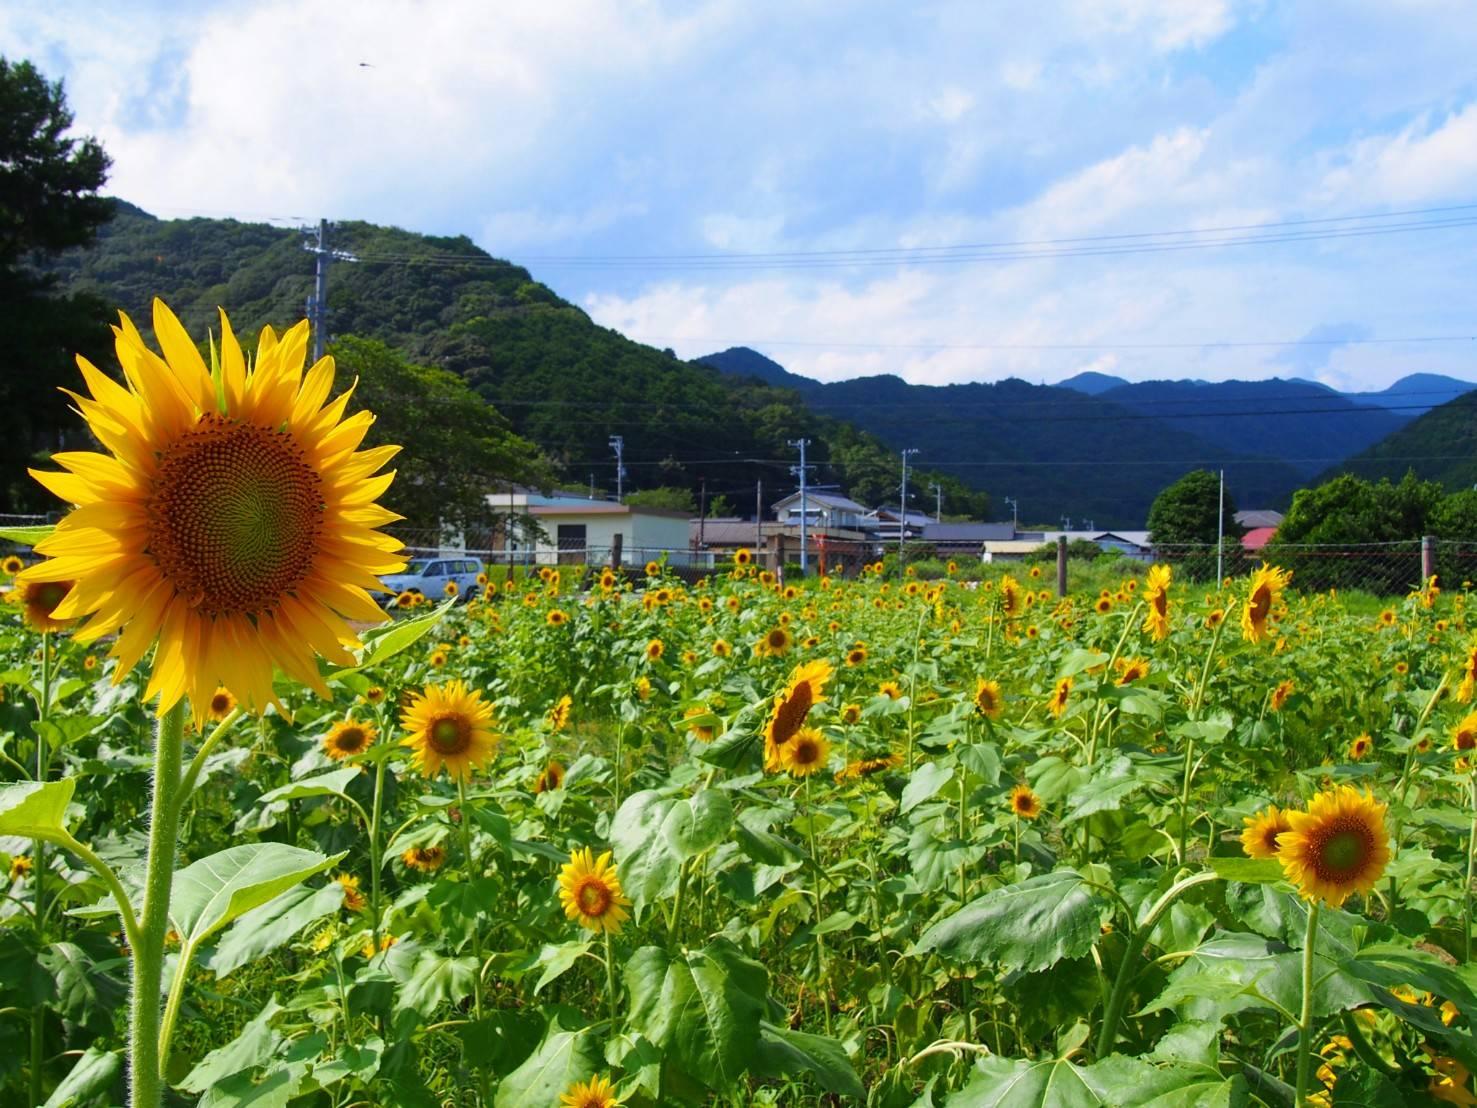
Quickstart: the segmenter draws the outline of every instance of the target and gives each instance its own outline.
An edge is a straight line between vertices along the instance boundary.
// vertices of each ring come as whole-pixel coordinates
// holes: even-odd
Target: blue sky
[[[824,380],[890,371],[929,384],[1016,376],[1051,382],[1088,368],[1132,378],[1312,376],[1342,388],[1377,388],[1417,370],[1477,379],[1477,343],[1376,341],[1476,334],[1477,226],[1199,249],[947,262],[921,261],[918,248],[1169,232],[1477,204],[1477,27],[1467,0],[1276,3],[1223,0],[1081,0],[915,4],[732,0],[516,5],[458,2],[53,3],[0,20],[0,51],[65,79],[80,129],[99,135],[115,160],[110,190],[160,215],[363,219],[439,234],[464,233],[495,254],[519,261],[602,323],[691,357],[742,342]],[[831,251],[915,250],[847,265]],[[803,252],[800,265],[744,255]]]

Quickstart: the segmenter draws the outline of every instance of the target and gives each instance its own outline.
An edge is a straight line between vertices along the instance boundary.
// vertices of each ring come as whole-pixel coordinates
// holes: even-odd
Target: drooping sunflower
[[[1067,707],[1071,690],[1074,682],[1071,676],[1060,678],[1056,683],[1052,695],[1048,702],[1048,708],[1053,716],[1058,717],[1063,715]]]
[[[0,561],[0,573],[7,577],[12,577],[20,573],[25,567],[24,561],[19,557],[15,555],[9,555]]]
[[[1337,909],[1354,892],[1369,893],[1391,860],[1385,823],[1386,806],[1377,802],[1367,790],[1363,794],[1349,784],[1316,795],[1306,812],[1287,812],[1290,830],[1278,836],[1278,855],[1285,875],[1307,900],[1318,899]]]
[[[403,590],[396,595],[393,603],[396,608],[407,609],[417,606],[420,600],[420,594],[416,592],[408,590]]]
[[[829,743],[819,730],[807,727],[800,730],[791,741],[780,747],[780,759],[782,767],[794,777],[806,777],[823,769],[829,756]]]
[[[439,845],[410,847],[401,853],[402,863],[408,868],[424,872],[434,872],[443,866],[447,858],[446,849]]]
[[[375,741],[378,732],[373,724],[367,722],[345,719],[334,724],[323,740],[323,748],[326,755],[335,760],[343,760],[361,753],[369,748]]]
[[[1010,793],[1008,801],[1010,809],[1016,817],[1031,820],[1038,818],[1044,808],[1040,799],[1030,787],[1024,784],[1017,784]]]
[[[1224,610],[1217,608],[1208,613],[1204,620],[1204,626],[1208,629],[1213,630],[1224,620]]]
[[[222,720],[237,707],[237,700],[230,690],[223,686],[218,686],[211,696],[207,706],[206,715],[208,719],[218,722]]]
[[[91,396],[72,394],[79,410],[108,453],[65,452],[52,456],[67,472],[33,472],[52,493],[77,506],[36,549],[47,559],[21,573],[21,583],[76,582],[54,613],[55,619],[89,618],[76,634],[83,643],[122,629],[111,652],[118,660],[113,682],[120,682],[158,641],[146,697],[158,696],[161,713],[189,694],[199,714],[215,685],[225,683],[253,710],[273,701],[274,667],[328,696],[314,654],[349,666],[357,639],[347,619],[376,623],[386,618],[368,593],[383,590],[378,576],[403,569],[399,542],[376,529],[401,517],[375,504],[394,474],[375,475],[399,448],[358,449],[374,418],[368,411],[344,418],[349,391],[329,401],[335,369],[329,357],[303,374],[309,327],[305,320],[280,337],[265,327],[250,369],[223,311],[219,368],[212,374],[173,312],[155,299],[152,324],[165,356],[149,351],[134,324],[121,313],[115,345],[127,382],[121,386],[83,359],[77,359]]]
[[[1266,859],[1278,857],[1279,852],[1278,837],[1291,829],[1286,812],[1273,804],[1251,816],[1243,817],[1244,829],[1241,836],[1242,850],[1250,857],[1256,859]]]
[[[1284,679],[1271,691],[1269,699],[1269,710],[1273,712],[1279,712],[1285,705],[1294,690],[1294,682],[1289,679]]]
[[[1148,609],[1142,630],[1151,636],[1156,642],[1165,640],[1170,633],[1169,608],[1169,592],[1172,582],[1172,568],[1167,565],[1155,565],[1150,568],[1146,584],[1145,597]]]
[[[547,710],[545,720],[550,730],[556,732],[561,731],[568,725],[572,711],[572,698],[566,694]]]
[[[972,700],[978,714],[992,720],[999,720],[1003,711],[1003,695],[1001,687],[997,681],[981,678],[977,682]]]
[[[795,668],[784,689],[776,698],[769,718],[764,728],[765,752],[765,768],[773,772],[781,767],[781,751],[801,730],[812,707],[824,701],[824,689],[833,672],[829,663],[823,660],[816,660]]]
[[[343,898],[342,905],[345,910],[354,913],[362,912],[367,906],[367,900],[360,888],[360,880],[358,876],[349,874],[338,874],[334,880],[343,888]]]
[[[560,1096],[560,1108],[618,1108],[620,1101],[616,1098],[613,1084],[605,1076],[596,1076],[585,1082],[577,1082]]]
[[[625,897],[609,851],[595,859],[589,847],[572,851],[569,862],[562,867],[558,879],[560,900],[567,916],[591,931],[617,932],[629,915],[626,910],[632,902]]]
[[[1350,742],[1348,753],[1349,758],[1353,761],[1360,761],[1369,754],[1373,745],[1372,739],[1368,733],[1362,733]]]
[[[1129,685],[1148,676],[1151,667],[1146,659],[1136,658],[1119,658],[1116,664],[1118,675],[1115,684],[1120,687]]]
[[[654,662],[660,659],[663,655],[665,649],[664,644],[660,638],[652,638],[646,645],[644,652],[645,658],[649,661]]]
[[[56,613],[76,583],[70,580],[25,582],[23,578],[19,583],[18,593],[25,622],[34,630],[42,632],[58,632],[72,625],[73,620],[59,617]]]
[[[1264,562],[1252,576],[1247,600],[1242,611],[1241,623],[1243,638],[1257,644],[1267,637],[1267,623],[1272,610],[1291,580],[1292,571],[1271,566]]]
[[[455,780],[466,781],[474,769],[480,768],[490,760],[496,750],[497,738],[491,728],[493,717],[492,706],[482,700],[480,691],[470,689],[459,679],[443,685],[431,685],[413,696],[401,716],[401,724],[408,733],[401,744],[415,750],[412,761],[424,777],[434,777],[444,768]]]
[[[381,686],[377,685],[373,685],[366,689],[363,695],[365,701],[373,705],[378,705],[384,701],[386,694],[385,689]]]
[[[1470,751],[1477,747],[1477,712],[1472,712],[1465,716],[1456,726],[1453,731],[1453,748],[1460,752]]]
[[[1022,612],[1023,602],[1020,585],[1011,575],[1006,574],[1001,577],[999,584],[1001,611],[1008,618],[1014,618]]]
[[[693,723],[688,725],[688,732],[697,740],[703,742],[711,742],[715,736],[715,728],[710,724],[699,724]],[[690,720],[708,716],[712,713],[709,707],[702,705],[692,705],[684,711],[684,719]]]
[[[551,760],[540,773],[534,784],[533,790],[535,794],[539,794],[557,790],[562,787],[565,774],[565,767],[558,760]]]
[[[903,759],[900,754],[891,753],[887,754],[853,760],[835,774],[834,778],[837,783],[874,775],[901,766]]]
[[[649,678],[644,675],[638,677],[634,685],[634,691],[639,700],[644,702],[650,697],[653,687]]]
[[[878,693],[893,700],[899,700],[903,695],[903,691],[899,682],[892,680],[887,680],[880,683]]]

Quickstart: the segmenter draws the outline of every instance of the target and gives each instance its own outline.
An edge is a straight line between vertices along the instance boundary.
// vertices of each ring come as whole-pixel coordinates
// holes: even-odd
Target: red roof
[[[1245,533],[1241,541],[1244,549],[1250,551],[1259,551],[1269,542],[1278,529],[1274,527],[1261,527],[1252,529]]]

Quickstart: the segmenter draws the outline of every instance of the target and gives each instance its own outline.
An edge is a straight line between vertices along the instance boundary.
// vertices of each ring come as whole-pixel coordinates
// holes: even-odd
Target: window
[[[587,534],[586,524],[559,524],[557,528],[557,538],[558,559],[561,564],[575,564],[584,559]]]
[[[446,562],[434,562],[425,570],[425,576],[430,577],[445,576],[447,572]]]

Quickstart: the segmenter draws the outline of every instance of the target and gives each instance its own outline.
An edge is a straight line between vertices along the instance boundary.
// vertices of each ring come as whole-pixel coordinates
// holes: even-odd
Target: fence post
[[[622,565],[623,557],[623,532],[617,532],[613,534],[611,549],[611,562],[612,568],[618,568]]]
[[[1421,562],[1422,584],[1430,580],[1435,574],[1435,537],[1430,535],[1424,535],[1421,541]]]
[[[1067,596],[1067,539],[1065,535],[1059,535],[1057,541],[1056,561],[1057,577],[1057,594],[1059,598]]]

